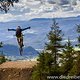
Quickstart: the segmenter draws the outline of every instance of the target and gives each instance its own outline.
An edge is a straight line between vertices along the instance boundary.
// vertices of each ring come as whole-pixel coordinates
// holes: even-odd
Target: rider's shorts
[[[22,35],[21,37],[17,37],[18,39],[22,39],[23,37]]]
[[[23,38],[22,33],[21,36],[18,36],[16,37],[20,39]]]

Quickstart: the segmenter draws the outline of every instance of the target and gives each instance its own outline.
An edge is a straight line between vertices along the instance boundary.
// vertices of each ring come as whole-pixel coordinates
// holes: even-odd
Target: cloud
[[[0,21],[4,21],[3,22],[12,20],[13,19],[13,15],[8,13],[9,14],[0,14]]]
[[[24,1],[20,0],[20,2],[19,3],[15,3],[13,8],[12,6],[7,14],[6,14],[2,12],[0,12],[0,22],[4,22],[16,20],[27,20],[35,18],[52,18],[52,17],[56,18],[59,17],[57,18],[64,17],[75,17],[80,15],[80,0],[79,2],[78,0],[76,5],[67,4],[61,5],[59,3],[59,6],[56,2],[56,4],[50,4],[50,1],[49,3],[44,0],[45,3],[43,4],[40,3],[40,1],[28,0],[22,0]],[[51,0],[47,0],[49,1]],[[70,0],[72,1],[74,0]],[[58,3],[58,0],[57,1]],[[64,1],[65,3],[65,0]]]

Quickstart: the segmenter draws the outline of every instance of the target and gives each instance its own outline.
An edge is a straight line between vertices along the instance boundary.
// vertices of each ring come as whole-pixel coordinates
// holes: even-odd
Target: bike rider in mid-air
[[[22,47],[24,46],[23,41],[23,36],[22,31],[26,30],[31,28],[32,27],[28,27],[23,29],[19,26],[15,29],[8,29],[8,31],[16,31],[16,35],[18,44]],[[21,44],[23,45],[20,45]]]

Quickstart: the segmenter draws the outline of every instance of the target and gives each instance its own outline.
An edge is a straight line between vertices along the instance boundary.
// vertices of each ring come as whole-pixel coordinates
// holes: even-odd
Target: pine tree
[[[60,75],[59,66],[59,60],[58,62],[59,58],[59,54],[60,50],[63,46],[61,45],[62,37],[61,30],[59,29],[58,22],[57,24],[55,20],[53,20],[53,24],[52,25],[51,30],[48,35],[49,43],[47,43],[43,52],[41,53],[40,54],[38,60],[39,63],[37,65],[33,73],[33,77],[32,75],[33,80],[47,80],[47,76],[59,76]],[[48,79],[51,80],[56,80],[54,79]]]
[[[1,41],[0,43],[0,47],[3,47],[3,43]]]
[[[79,34],[78,39],[78,44],[79,50],[75,52],[77,52],[77,59],[76,63],[77,71],[76,75],[79,76],[80,74],[80,64],[79,66],[80,62],[80,24],[78,25],[77,26],[77,33]]]
[[[57,70],[59,66],[59,60],[58,62],[59,57],[59,53],[61,48],[63,47],[61,43],[62,39],[62,35],[63,35],[61,30],[59,28],[58,23],[54,20],[53,19],[53,24],[51,28],[51,30],[48,35],[49,42],[50,43],[46,44],[46,50],[47,50],[51,51],[52,57],[53,55],[54,63],[53,61],[54,69],[54,75],[58,75],[59,71]],[[57,71],[58,71],[58,72],[57,73]]]
[[[78,39],[78,45],[80,49],[80,24],[78,25],[77,26],[77,33],[79,34]]]
[[[77,24],[77,28],[78,38],[78,42],[77,46],[79,47],[79,50],[76,51],[76,61],[70,73],[72,75],[74,75],[79,76],[80,74],[80,23],[78,26]]]
[[[1,64],[6,61],[5,57],[4,56],[3,51],[0,51],[0,64]],[[3,43],[1,41],[0,44],[0,48],[3,47]]]
[[[63,75],[66,75],[67,76],[73,67],[75,59],[76,58],[75,55],[74,47],[72,45],[69,39],[68,38],[68,42],[65,44],[65,48],[63,49],[62,58],[61,60],[62,64],[61,63],[62,67],[61,65]]]
[[[38,66],[35,66],[35,69],[33,73],[32,78],[34,80],[47,80],[47,76],[48,76],[52,75],[53,71],[53,65],[52,67],[53,59],[52,55],[47,52],[42,52],[42,54],[41,52],[37,61],[40,62],[36,65]]]
[[[74,76],[80,76],[80,52],[79,51],[75,51],[76,57],[74,63],[73,68],[70,70],[69,75]]]

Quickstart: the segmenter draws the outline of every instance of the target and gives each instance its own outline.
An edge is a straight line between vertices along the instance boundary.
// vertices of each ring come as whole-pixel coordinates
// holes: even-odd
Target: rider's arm
[[[8,29],[8,31],[16,31],[16,29]]]
[[[32,27],[29,27],[22,29],[22,31],[26,30],[31,28]]]

